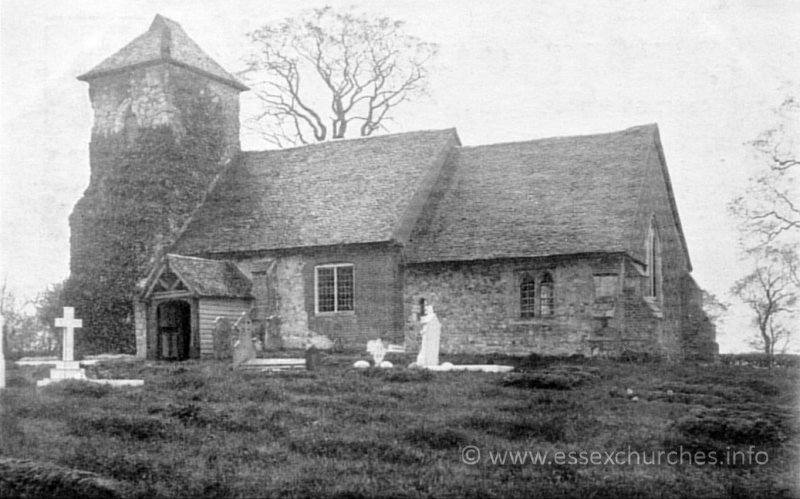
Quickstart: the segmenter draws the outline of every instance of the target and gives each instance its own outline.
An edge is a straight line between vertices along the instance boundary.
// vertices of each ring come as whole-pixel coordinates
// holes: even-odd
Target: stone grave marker
[[[85,370],[80,367],[80,362],[74,360],[74,339],[75,329],[82,328],[82,320],[74,317],[74,307],[64,307],[64,316],[61,318],[56,318],[55,326],[64,329],[63,335],[62,356],[62,360],[55,363],[56,367],[50,370],[50,378],[37,381],[37,386],[45,386],[52,383],[67,380],[83,380],[95,383],[106,384],[114,386],[140,386],[144,384],[144,380],[127,380],[89,379],[86,377]]]
[[[256,358],[256,352],[252,341],[253,324],[247,312],[243,312],[241,317],[234,323],[234,328],[238,333],[238,341],[234,347],[233,356],[233,364],[235,368],[248,361]]]
[[[232,326],[230,320],[225,317],[217,317],[215,320],[215,326],[213,335],[214,355],[215,359],[220,360],[230,360],[233,356],[233,347]]]
[[[375,367],[379,367],[382,363],[387,351],[386,347],[381,339],[367,341],[367,352],[373,356],[374,364]]]
[[[423,325],[421,332],[420,349],[416,363],[420,367],[439,366],[439,353],[440,345],[441,325],[436,315],[433,310],[433,306],[425,306],[425,314],[420,318]]]
[[[257,358],[256,351],[253,341],[253,334],[254,326],[248,312],[244,312],[234,325],[234,330],[238,335],[238,340],[234,347],[233,354],[233,367],[247,371],[264,372],[303,369],[314,370],[319,363],[319,351],[313,347],[306,352],[305,358],[284,358],[262,359]]]
[[[320,351],[313,345],[305,351],[306,370],[311,371],[316,371],[320,363]]]
[[[55,319],[55,327],[63,329],[62,344],[62,361],[56,363],[56,367],[50,370],[50,380],[57,380],[74,379],[81,380],[86,379],[85,370],[80,367],[80,363],[74,360],[74,345],[75,329],[82,328],[82,320],[74,317],[74,307],[64,307],[63,317]]]
[[[74,359],[74,330],[77,328],[82,328],[82,320],[74,317],[74,307],[64,307],[64,317],[55,319],[55,327],[60,328],[64,328],[64,333],[62,345],[62,349],[63,353],[62,360],[66,362],[73,361]]]

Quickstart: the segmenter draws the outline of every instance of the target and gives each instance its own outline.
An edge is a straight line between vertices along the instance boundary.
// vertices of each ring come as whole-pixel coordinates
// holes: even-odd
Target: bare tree
[[[800,103],[792,96],[786,98],[776,111],[779,121],[777,126],[764,132],[754,141],[750,143],[758,155],[764,162],[764,166],[751,178],[747,190],[733,200],[729,205],[729,210],[740,219],[744,246],[758,247],[789,239],[795,242],[800,234],[800,201],[797,183],[800,172],[800,162],[798,152],[800,145]]]
[[[3,350],[6,356],[23,352],[31,352],[48,353],[57,352],[60,345],[60,338],[54,325],[56,319],[63,310],[63,284],[55,284],[39,295],[34,299],[24,299],[20,300],[4,279],[0,289],[0,313],[3,317],[2,339],[3,343]]]
[[[279,147],[343,138],[353,129],[361,136],[368,136],[385,127],[396,107],[426,92],[427,63],[436,55],[437,46],[403,32],[403,22],[384,18],[373,18],[348,12],[339,14],[329,7],[304,12],[301,16],[265,26],[248,34],[253,44],[253,51],[246,59],[246,68],[238,74],[251,86],[253,93],[263,103],[263,110],[245,122],[245,126],[261,135],[265,140]]]
[[[753,343],[761,348],[767,356],[770,368],[773,364],[776,347],[781,341],[787,344],[793,332],[789,321],[795,313],[798,296],[798,287],[796,283],[796,273],[793,278],[791,273],[796,272],[798,258],[796,250],[787,248],[779,249],[766,248],[758,253],[754,271],[738,280],[731,289],[731,293],[739,297],[755,314],[754,323],[758,328],[759,335]]]
[[[7,284],[7,279],[4,279],[0,289],[0,313],[3,317],[2,339],[3,343],[3,351],[6,357],[15,353],[28,349],[32,344],[38,328],[38,323],[34,315],[28,312],[32,311],[35,305],[33,301],[25,299],[21,300]]]

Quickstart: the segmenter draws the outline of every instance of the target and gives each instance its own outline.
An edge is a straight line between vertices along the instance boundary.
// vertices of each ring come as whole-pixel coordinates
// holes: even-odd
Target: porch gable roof
[[[251,299],[252,281],[232,262],[225,260],[215,260],[171,254],[167,254],[156,271],[152,273],[145,288],[144,299],[152,296],[161,277],[166,271],[170,271],[176,275],[185,286],[189,294],[199,297],[238,298]]]

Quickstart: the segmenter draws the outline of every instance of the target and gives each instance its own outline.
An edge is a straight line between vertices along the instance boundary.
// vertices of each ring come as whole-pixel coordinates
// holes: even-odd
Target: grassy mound
[[[59,498],[114,499],[123,497],[122,489],[119,483],[102,477],[94,473],[76,470],[41,462],[0,457],[0,497],[13,498]]]

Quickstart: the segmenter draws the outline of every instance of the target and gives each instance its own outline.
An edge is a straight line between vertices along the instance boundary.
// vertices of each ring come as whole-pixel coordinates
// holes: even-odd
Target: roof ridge
[[[538,142],[563,140],[581,138],[597,138],[626,133],[635,130],[652,128],[650,129],[657,130],[658,126],[656,122],[634,126],[619,130],[609,132],[605,132],[577,135],[569,135],[544,137],[526,140],[503,142],[479,145],[465,146],[459,148],[463,150],[468,150],[520,144],[529,144]]]
[[[457,134],[457,127],[448,127],[450,128],[419,130],[402,132],[364,137],[363,136],[330,140],[286,148],[259,150],[246,150],[240,151],[244,154],[274,153],[288,151],[298,150],[319,147],[330,147],[338,144],[351,143],[359,141],[363,141],[405,136],[416,134],[425,134],[451,132]]]
[[[226,260],[218,260],[193,256],[183,255],[175,253],[167,253],[167,258],[175,257],[184,259],[199,260],[206,261],[223,262],[223,263],[228,261]]]

